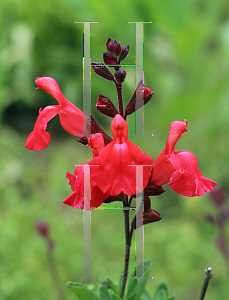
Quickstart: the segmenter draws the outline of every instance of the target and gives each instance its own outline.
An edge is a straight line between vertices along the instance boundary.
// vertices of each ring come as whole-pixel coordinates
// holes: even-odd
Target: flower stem
[[[123,203],[124,222],[125,234],[125,252],[124,267],[124,271],[122,275],[122,280],[120,290],[120,298],[122,298],[123,300],[126,285],[128,273],[129,262],[130,254],[131,240],[132,234],[130,234],[130,229],[129,216],[130,208],[129,210],[130,205],[128,202],[128,198],[126,195],[125,200]]]
[[[118,96],[119,112],[122,117],[123,117],[124,112],[123,109],[123,104],[122,89],[122,84],[118,84],[116,83],[117,94]]]
[[[209,268],[205,270],[205,277],[203,285],[200,296],[199,300],[203,300],[208,286],[210,280],[213,276],[212,272],[212,268],[210,266]]]

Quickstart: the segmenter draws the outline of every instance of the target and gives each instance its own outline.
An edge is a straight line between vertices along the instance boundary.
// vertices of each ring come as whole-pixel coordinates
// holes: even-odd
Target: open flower
[[[195,156],[191,152],[187,151],[175,151],[175,146],[178,140],[183,134],[187,129],[187,121],[175,121],[170,124],[169,133],[165,149],[161,153],[155,162],[153,166],[153,175],[151,181],[160,186],[170,181],[169,185],[171,189],[178,193],[178,194],[191,197],[196,196],[203,196],[205,193],[205,191],[210,192],[217,183],[209,179],[202,176],[201,172],[198,167],[198,162]]]
[[[75,170],[74,175],[68,172],[67,172],[66,176],[69,180],[73,193],[66,198],[63,202],[65,204],[71,206],[76,209],[80,208],[83,209],[88,210],[91,208],[95,208],[101,205],[102,203],[109,195],[104,194],[90,177],[90,165],[87,163],[82,163],[81,165],[77,166]]]
[[[35,82],[39,87],[36,89],[43,89],[54,97],[59,103],[59,105],[48,106],[43,109],[39,109],[39,115],[35,124],[34,129],[27,139],[26,144],[26,148],[33,150],[41,150],[46,148],[49,143],[51,138],[50,134],[46,131],[47,123],[55,116],[59,113],[60,122],[64,130],[70,134],[77,137],[81,137],[89,133],[87,129],[87,116],[78,108],[64,97],[57,83],[53,78],[49,77],[39,77],[41,78],[36,78]]]
[[[133,195],[142,191],[147,185],[151,175],[151,167],[153,159],[142,151],[137,145],[128,140],[128,126],[126,121],[118,113],[114,118],[111,125],[111,129],[114,139],[114,140],[101,150],[99,156],[92,159],[89,163],[91,166],[91,176],[103,193],[113,196],[117,196],[122,192],[127,195]],[[139,165],[143,166],[143,183],[138,185],[136,178],[136,167]]]

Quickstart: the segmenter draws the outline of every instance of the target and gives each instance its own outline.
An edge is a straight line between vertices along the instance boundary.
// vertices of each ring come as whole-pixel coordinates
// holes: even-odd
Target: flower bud
[[[109,38],[107,42],[106,41],[106,46],[107,50],[113,54],[113,55],[117,57],[121,52],[121,46],[119,41],[115,40]]]
[[[216,206],[218,207],[223,205],[225,201],[225,196],[224,189],[221,187],[217,187],[215,188],[209,193],[210,197],[213,201]]]
[[[103,55],[103,59],[105,64],[110,65],[115,65],[117,64],[117,60],[112,54],[108,52],[104,52]]]
[[[89,115],[87,123],[88,129],[92,134],[95,133],[102,133],[104,140],[105,145],[109,144],[113,139],[100,127],[91,115]]]
[[[101,94],[99,94],[99,95],[96,106],[97,110],[101,113],[110,117],[114,118],[115,115],[119,113],[116,107],[110,99],[106,97]]]
[[[49,236],[49,225],[44,221],[39,221],[38,223],[37,221],[36,228],[36,229],[41,236],[46,238],[47,237]]]
[[[228,255],[228,251],[225,239],[221,236],[222,237],[217,238],[216,240],[216,244],[218,248],[221,252],[222,254],[227,255]]]
[[[125,109],[125,114],[126,116],[131,114],[141,107],[149,102],[152,97],[153,93],[154,95],[154,90],[152,93],[149,88],[145,87],[144,86],[143,81],[141,80],[138,85],[137,88],[129,101]]]
[[[114,73],[115,78],[117,83],[120,84],[125,80],[126,75],[126,71],[123,69],[121,70],[119,70]]]
[[[95,72],[96,73],[102,77],[108,80],[113,81],[114,81],[114,77],[110,70],[102,63],[101,62],[99,63],[92,63],[92,66]]]
[[[213,224],[217,223],[216,222],[216,220],[214,216],[215,215],[213,215],[210,213],[205,213],[204,218],[209,222]]]
[[[151,202],[149,197],[147,196],[145,196],[144,199],[144,206],[143,219],[143,223],[142,221],[136,224],[136,216],[138,216],[140,211],[138,211],[131,224],[131,226],[134,230],[135,229],[143,225],[148,224],[154,222],[160,221],[163,218],[161,218],[159,213],[151,208]],[[138,222],[138,217],[137,220]]]
[[[118,64],[122,61],[128,56],[129,52],[129,45],[126,45],[121,48],[121,52],[118,58]]]
[[[154,183],[150,181],[146,187],[144,191],[144,195],[147,196],[154,196],[159,195],[165,192],[166,190],[163,189],[162,186],[159,186]]]

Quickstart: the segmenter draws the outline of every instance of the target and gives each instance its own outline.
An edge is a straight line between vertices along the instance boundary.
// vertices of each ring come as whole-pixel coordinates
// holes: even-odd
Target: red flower
[[[114,140],[101,150],[99,156],[92,159],[89,163],[91,166],[91,176],[98,186],[103,192],[112,196],[117,196],[122,192],[127,195],[133,195],[142,191],[148,183],[151,173],[151,167],[153,159],[142,151],[137,145],[128,140],[127,133],[128,135],[128,126],[126,121],[118,113],[114,118],[111,125],[111,129],[114,139]],[[143,185],[136,184],[136,165],[143,165]]]
[[[88,163],[84,163],[80,165],[75,169],[74,175],[68,172],[67,172],[66,176],[69,180],[69,185],[70,183],[73,193],[66,198],[63,202],[65,204],[71,206],[76,209],[79,208],[87,210],[100,206],[105,199],[109,196],[103,193],[92,179],[90,179],[90,166]]]
[[[161,153],[155,162],[153,166],[153,175],[151,181],[160,186],[170,181],[169,185],[171,189],[178,193],[178,194],[191,197],[196,196],[203,196],[205,193],[205,191],[210,192],[217,183],[209,179],[202,176],[201,172],[198,167],[198,162],[195,156],[191,152],[187,151],[175,151],[175,146],[178,140],[183,134],[186,130],[187,125],[187,121],[184,122],[180,121],[175,121],[170,124],[169,133],[165,149]]]
[[[46,148],[49,143],[51,138],[50,133],[46,132],[47,124],[53,117],[59,114],[60,122],[65,131],[69,132],[68,133],[77,137],[81,137],[89,133],[87,129],[87,118],[82,111],[64,97],[57,83],[53,78],[47,77],[39,77],[41,78],[36,78],[35,82],[39,87],[36,89],[43,89],[54,97],[59,103],[59,105],[48,106],[43,109],[43,111],[40,107],[39,115],[35,124],[34,129],[27,139],[26,144],[26,148],[33,150],[41,150]]]

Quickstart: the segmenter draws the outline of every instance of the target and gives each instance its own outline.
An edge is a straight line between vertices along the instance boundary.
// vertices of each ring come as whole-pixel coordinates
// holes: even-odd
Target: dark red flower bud
[[[106,41],[106,46],[107,50],[117,57],[121,52],[121,46],[119,41],[115,40],[109,38],[107,42]]]
[[[37,221],[36,228],[36,229],[40,235],[44,237],[48,237],[49,235],[49,225],[44,221],[39,221],[38,223]]]
[[[228,255],[228,251],[225,239],[222,237],[220,237],[216,239],[216,244],[218,248],[221,252],[222,254],[227,255]]]
[[[115,65],[117,64],[117,60],[112,54],[108,52],[104,52],[103,55],[103,59],[105,64],[110,65]]]
[[[89,115],[87,123],[88,129],[92,134],[97,133],[101,133],[103,136],[105,145],[109,144],[113,139],[100,127],[91,115]]]
[[[160,216],[159,212],[156,211],[152,209],[149,209],[145,214],[144,212],[143,225],[148,224],[154,222],[160,221],[162,218]]]
[[[84,145],[88,145],[88,137],[91,135],[88,135],[84,136],[78,140],[76,141],[79,142]]]
[[[122,61],[128,56],[129,52],[129,45],[126,45],[121,48],[121,52],[118,58],[118,63],[120,63]]]
[[[228,209],[224,207],[225,208],[221,208],[220,215],[221,221],[227,221],[229,217],[229,210]]]
[[[101,62],[99,63],[92,63],[92,66],[95,72],[96,73],[102,77],[108,80],[113,81],[114,81],[114,77],[110,70],[102,63]]]
[[[125,109],[125,116],[132,114],[134,112],[141,107],[149,102],[152,97],[153,93],[154,95],[154,90],[152,93],[149,88],[143,86],[143,80],[141,80],[138,85],[137,88],[129,101]]]
[[[125,80],[126,75],[126,71],[123,69],[121,70],[119,70],[114,73],[115,78],[117,83],[120,84]]]
[[[159,195],[165,192],[166,190],[163,189],[162,186],[159,186],[154,183],[150,181],[148,185],[146,187],[144,191],[144,195],[147,196],[154,196]]]
[[[97,110],[103,114],[108,116],[114,118],[115,115],[119,113],[116,107],[113,103],[109,98],[104,96],[101,94],[99,94],[99,95],[96,106]]]
[[[215,188],[209,193],[210,197],[213,201],[215,205],[219,207],[220,206],[222,206],[225,202],[225,193],[223,188],[221,187],[217,187]]]
[[[135,229],[143,225],[148,224],[154,222],[160,221],[163,218],[161,218],[159,213],[151,208],[151,202],[149,197],[148,196],[144,196],[144,208],[143,217],[143,221],[140,222],[136,224],[136,216],[138,222],[138,217],[139,215],[141,221],[141,218],[139,214],[140,212],[140,210],[138,211],[131,224],[131,226],[134,230]]]
[[[205,213],[204,218],[209,222],[213,224],[217,223],[216,222],[215,217],[210,213]]]

